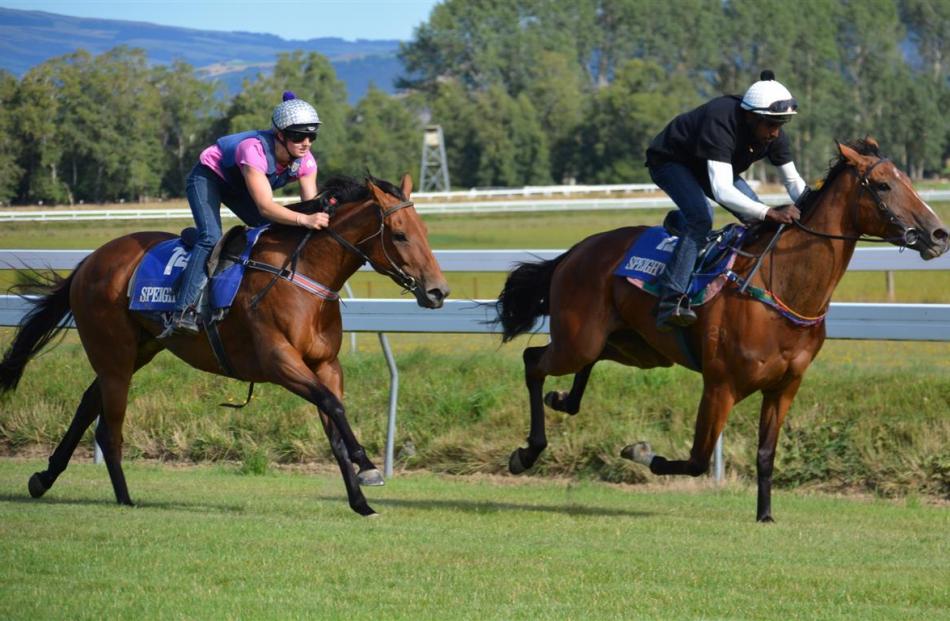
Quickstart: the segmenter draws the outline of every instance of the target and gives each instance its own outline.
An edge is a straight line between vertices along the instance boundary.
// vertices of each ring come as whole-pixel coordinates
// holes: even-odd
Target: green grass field
[[[947,619],[950,606],[950,512],[914,499],[896,502],[778,492],[775,497],[776,525],[754,523],[754,492],[738,485],[722,490],[699,484],[635,488],[561,480],[519,482],[403,473],[366,494],[381,516],[371,519],[358,518],[347,508],[339,475],[283,471],[261,476],[240,475],[236,465],[174,467],[139,462],[126,469],[137,508],[115,507],[104,467],[75,463],[41,501],[26,496],[25,479],[43,462],[0,459],[0,618],[9,619],[648,619],[817,619],[868,620]]]

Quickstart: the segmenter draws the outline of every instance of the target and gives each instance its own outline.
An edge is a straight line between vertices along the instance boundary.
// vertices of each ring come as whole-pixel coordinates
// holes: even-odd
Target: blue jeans
[[[679,209],[686,223],[669,264],[658,280],[659,294],[660,299],[683,295],[687,292],[692,272],[698,255],[712,226],[713,212],[702,187],[689,168],[677,162],[668,162],[649,168],[650,176],[655,183],[670,196]],[[734,184],[744,194],[757,201],[759,199],[749,185],[740,177],[736,177]]]
[[[230,190],[223,180],[213,170],[202,164],[197,164],[188,175],[186,183],[186,193],[191,211],[197,228],[197,238],[186,267],[181,278],[175,304],[176,313],[191,307],[197,307],[200,294],[207,281],[206,264],[212,250],[222,235],[220,208],[222,201],[246,223],[252,226],[257,226],[266,222],[263,218],[250,196],[241,196]]]

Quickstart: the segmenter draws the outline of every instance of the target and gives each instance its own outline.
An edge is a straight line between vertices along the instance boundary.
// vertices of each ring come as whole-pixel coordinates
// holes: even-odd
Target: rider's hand
[[[769,209],[765,216],[765,220],[778,223],[789,224],[799,219],[801,215],[800,210],[793,204],[789,204],[778,207]]]
[[[306,214],[297,214],[296,219],[297,225],[306,228],[319,230],[328,226],[329,222],[329,214],[322,212],[316,212],[318,213]]]

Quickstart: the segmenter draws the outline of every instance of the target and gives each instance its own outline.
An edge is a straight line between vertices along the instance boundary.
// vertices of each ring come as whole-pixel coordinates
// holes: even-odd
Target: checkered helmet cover
[[[275,128],[281,131],[290,128],[300,131],[316,132],[320,124],[320,120],[316,110],[308,103],[300,99],[293,98],[282,102],[276,106],[273,112],[272,121]]]

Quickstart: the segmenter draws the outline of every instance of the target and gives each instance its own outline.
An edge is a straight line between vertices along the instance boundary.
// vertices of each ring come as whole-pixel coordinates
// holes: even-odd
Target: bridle
[[[415,205],[412,201],[405,200],[385,210],[378,204],[374,202],[380,216],[379,230],[353,245],[330,227],[323,229],[346,250],[356,255],[362,260],[360,264],[369,263],[378,271],[391,277],[405,290],[415,295],[419,286],[418,281],[403,270],[395,263],[386,249],[382,236],[385,229],[385,222],[387,217],[400,210]],[[337,293],[324,285],[297,273],[297,263],[300,253],[314,233],[314,229],[307,229],[295,248],[286,258],[283,265],[279,267],[248,259],[243,261],[237,257],[229,257],[243,263],[245,266],[270,273],[274,276],[263,289],[255,294],[251,301],[251,307],[256,306],[276,283],[281,278],[305,289],[327,300],[335,301],[339,299]],[[379,235],[383,253],[389,263],[389,268],[382,268],[374,263],[359,247],[361,245]]]
[[[869,178],[871,173],[878,165],[890,161],[886,158],[880,158],[866,170],[863,175],[858,173],[856,169],[850,168],[853,173],[858,176],[860,192],[854,198],[852,202],[855,220],[857,220],[858,205],[860,200],[860,193],[866,191],[871,197],[878,211],[884,215],[890,224],[894,224],[901,228],[901,235],[894,237],[869,237],[864,235],[852,236],[844,236],[816,231],[797,220],[794,221],[795,226],[805,232],[818,237],[851,241],[861,241],[879,243],[895,243],[905,247],[913,246],[919,240],[919,232],[912,227],[907,227],[886,203],[874,187]]]
[[[906,226],[887,204],[871,183],[870,174],[879,164],[891,161],[883,156],[868,167],[862,176],[855,167],[848,167],[858,178],[859,191],[850,204],[856,221],[862,192],[870,194],[875,206],[887,219],[890,224],[895,224],[901,228],[901,234],[896,237],[869,237],[865,235],[837,235],[814,230],[799,220],[792,221],[799,229],[809,234],[826,239],[841,239],[847,241],[861,241],[879,243],[893,243],[906,247],[915,245],[921,234],[915,228]],[[739,291],[744,293],[750,285],[764,258],[773,251],[786,225],[781,223],[763,252],[757,256],[751,271],[744,279],[736,276],[735,281],[739,283]],[[777,298],[774,293],[769,293],[778,303],[781,312],[795,321],[805,319],[809,321],[820,321],[824,316],[809,318],[804,318],[793,311]],[[797,202],[802,203],[807,193],[802,193]],[[771,268],[776,267],[773,261]]]
[[[403,289],[411,293],[415,294],[419,286],[418,281],[399,267],[387,251],[383,235],[386,228],[386,219],[395,212],[405,208],[414,206],[414,201],[405,200],[385,210],[377,203],[373,203],[380,217],[379,227],[377,231],[354,244],[346,240],[330,227],[326,229],[327,233],[345,249],[359,257],[363,263],[368,263],[377,271],[388,276],[398,283]],[[389,263],[389,267],[382,267],[372,262],[368,255],[360,249],[360,246],[376,237],[380,237],[380,244],[383,254]]]

